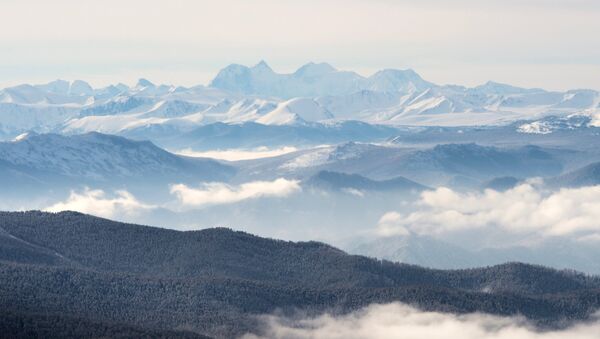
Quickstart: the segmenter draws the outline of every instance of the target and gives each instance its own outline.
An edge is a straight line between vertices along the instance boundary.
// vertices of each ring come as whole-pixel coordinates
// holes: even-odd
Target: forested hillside
[[[461,313],[478,311],[502,315],[524,315],[540,326],[559,326],[573,320],[586,318],[600,307],[600,279],[580,274],[515,263],[486,268],[449,271],[435,270],[350,255],[328,245],[316,242],[297,243],[261,238],[245,233],[222,228],[185,232],[115,222],[78,213],[0,212],[0,307],[14,316],[3,319],[39,319],[40,315],[80,320],[71,323],[90,321],[96,324],[125,324],[122,331],[187,331],[219,337],[227,337],[258,329],[254,315],[299,309],[309,312],[335,311],[346,312],[374,303],[400,301],[426,309]],[[11,323],[1,325],[21,332]],[[65,331],[64,319],[56,331]]]

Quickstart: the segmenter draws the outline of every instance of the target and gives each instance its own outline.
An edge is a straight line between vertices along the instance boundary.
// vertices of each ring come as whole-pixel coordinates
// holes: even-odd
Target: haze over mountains
[[[353,318],[372,302],[408,302],[425,310],[463,312],[479,311],[502,315],[524,314],[537,324],[569,324],[572,319],[588,319],[596,308],[596,278],[507,262],[524,262],[600,275],[598,209],[600,202],[599,93],[588,90],[557,92],[521,88],[490,82],[474,88],[432,84],[410,70],[384,70],[367,77],[324,64],[309,63],[291,74],[279,74],[263,62],[251,67],[232,65],[223,69],[209,85],[188,88],[154,84],[142,78],[133,88],[122,84],[96,89],[81,81],[15,86],[0,92],[0,210],[77,211],[126,222],[160,225],[177,231],[115,223],[75,213],[7,213],[0,215],[0,267],[5,273],[4,303],[16,306],[2,317],[15,320],[5,329],[17,333],[51,322],[73,333],[131,333],[173,337],[193,337],[204,334],[226,337],[252,331],[261,334],[257,319],[276,310],[351,312]],[[102,308],[90,307],[87,291],[109,291]],[[337,247],[353,254],[437,269],[470,269],[465,271],[437,271],[347,255]],[[83,290],[72,289],[56,276],[87,281]],[[273,241],[215,227],[224,226],[258,235],[301,243]],[[24,284],[39,286],[33,299],[27,299]],[[28,300],[48,306],[48,313],[38,314]],[[82,298],[50,297],[64,290]],[[52,307],[81,310],[70,314],[55,313]],[[553,287],[540,290],[539,275]],[[158,304],[170,316],[152,314]],[[123,311],[122,300],[133,306]]]
[[[232,0],[120,1],[0,1],[0,335],[0,339],[62,338],[321,339],[600,339],[600,2],[596,0],[550,1],[333,0],[329,1]]]
[[[415,134],[404,134],[380,144],[353,142],[288,151],[284,154],[238,161],[185,157],[164,150],[152,144],[94,132],[80,135],[32,134],[21,136],[18,140],[0,143],[0,181],[6,189],[0,192],[0,201],[6,209],[43,209],[53,211],[72,209],[123,220],[163,224],[172,228],[194,229],[225,225],[264,235],[299,240],[321,239],[354,253],[439,268],[464,268],[503,263],[507,261],[522,261],[560,268],[572,268],[591,273],[600,273],[600,267],[594,258],[598,255],[595,239],[598,229],[589,220],[594,220],[594,209],[584,208],[600,199],[593,186],[600,183],[596,169],[600,156],[598,149],[585,143],[598,131],[596,127],[564,128],[570,144],[562,145],[561,129],[549,134],[530,134],[548,146],[525,145],[517,139],[500,139],[500,145],[483,145],[472,143],[444,143],[432,145],[428,140],[450,135],[469,139],[494,134],[521,136],[512,125],[479,129],[464,129],[462,134],[447,128],[441,132],[434,128],[419,129]],[[448,198],[469,199],[474,196],[480,201],[479,210],[463,211],[454,218],[460,221],[474,213],[490,223],[489,227],[479,219],[465,222],[466,231],[435,234],[408,233],[383,235],[378,231],[382,220],[390,211],[396,211],[408,219],[413,212],[422,219],[412,222],[416,226],[430,222],[442,230],[449,221],[442,217],[448,213],[458,213],[457,207],[444,203]],[[522,217],[545,209],[544,205],[556,200],[565,206],[564,217],[542,219],[539,230],[520,233],[492,226],[502,220],[494,217],[499,211],[494,206],[511,205],[526,198]],[[557,227],[571,219],[569,209],[583,224],[571,233],[548,236],[543,227]],[[429,210],[427,196],[435,196],[440,206]],[[415,136],[410,146],[399,140]],[[515,218],[512,222],[539,223]],[[510,182],[504,186],[495,186],[494,182]],[[509,127],[515,134],[505,134]],[[436,219],[426,219],[430,212]],[[483,190],[492,187],[491,194]]]

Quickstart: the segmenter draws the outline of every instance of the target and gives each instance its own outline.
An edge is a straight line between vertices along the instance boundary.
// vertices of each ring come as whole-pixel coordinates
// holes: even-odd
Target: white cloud
[[[391,211],[384,214],[380,219],[378,225],[378,233],[383,236],[408,235],[409,233],[406,227],[402,226],[403,217],[400,213]]]
[[[144,204],[139,201],[129,192],[122,190],[116,191],[113,196],[109,196],[102,190],[94,190],[87,188],[81,192],[71,191],[70,195],[65,201],[56,203],[44,209],[45,211],[54,212],[66,211],[69,210],[109,218],[114,218],[120,216],[134,216],[145,210],[154,209],[154,206]]]
[[[275,149],[270,149],[266,147],[260,147],[250,150],[231,149],[227,150],[218,150],[202,152],[194,151],[190,149],[185,149],[174,153],[186,156],[210,158],[218,159],[230,161],[247,160],[271,157],[277,156],[297,151],[298,149],[294,147],[286,146]]]
[[[595,186],[571,189],[567,188],[552,192],[545,192],[531,183],[526,183],[504,192],[489,190],[473,193],[460,193],[447,188],[439,188],[435,190],[423,192],[410,213],[404,214],[393,212],[384,215],[379,222],[378,231],[380,235],[387,236],[404,232],[408,230],[421,234],[440,234],[492,227],[514,234],[537,233],[546,236],[561,236],[575,234],[600,233],[600,207],[600,186]]]
[[[473,339],[560,339],[564,338],[585,339],[597,339],[600,332],[600,321],[577,325],[564,330],[552,331],[537,331],[530,326],[522,319],[494,316],[479,314],[457,315],[434,312],[426,312],[398,303],[383,305],[372,305],[359,311],[341,316],[334,316],[327,314],[312,318],[295,319],[276,316],[266,316],[262,318],[265,326],[261,338],[332,339],[359,339],[371,338],[386,339],[390,338],[417,339],[440,339],[450,338]],[[244,339],[259,338],[252,334],[244,335]]]
[[[362,191],[357,189],[351,188],[342,188],[342,192],[359,197],[361,197],[361,198],[365,196],[365,193]]]
[[[265,197],[284,197],[302,190],[297,180],[289,180],[282,178],[272,181],[255,181],[242,184],[236,187],[228,185],[224,183],[208,183],[203,185],[199,188],[191,188],[183,184],[171,185],[171,194],[175,194],[182,205],[197,206],[234,203],[244,200]]]

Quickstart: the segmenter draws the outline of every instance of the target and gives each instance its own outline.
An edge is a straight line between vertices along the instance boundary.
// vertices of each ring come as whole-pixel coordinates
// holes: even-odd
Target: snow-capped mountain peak
[[[534,89],[532,90],[501,83],[496,82],[492,81],[489,81],[484,84],[476,87],[475,86],[474,90],[484,93],[489,94],[502,95],[517,94],[524,93],[530,91],[537,91]]]
[[[388,92],[401,92],[408,93],[417,91],[419,92],[434,87],[435,85],[422,79],[416,72],[411,69],[403,70],[388,69],[377,72],[367,79],[367,86],[369,90]]]
[[[50,82],[44,85],[38,85],[37,87],[41,89],[42,90],[58,94],[68,94],[70,83],[65,80],[59,79]]]
[[[142,78],[140,79],[139,79],[136,85],[136,88],[140,88],[155,87],[155,85],[147,79]]]
[[[575,90],[560,92],[521,88],[491,81],[473,88],[454,85],[440,86],[425,80],[411,69],[400,70],[386,69],[365,77],[350,71],[339,70],[326,63],[307,63],[293,73],[276,73],[266,62],[262,61],[251,67],[234,64],[223,68],[209,86],[178,87],[167,85],[156,85],[145,79],[140,79],[134,88],[121,84],[95,89],[83,81],[58,80],[39,85],[20,85],[0,90],[0,138],[10,140],[26,131],[77,133],[97,131],[127,135],[133,129],[142,137],[144,129],[187,132],[200,126],[216,122],[230,123],[253,122],[264,124],[294,124],[335,120],[356,120],[371,124],[451,126],[502,124],[523,120],[537,120],[546,115],[567,115],[600,107],[600,94],[593,90]],[[546,131],[542,125],[533,124],[527,131]]]
[[[338,71],[334,67],[327,63],[319,63],[309,62],[298,69],[294,74],[295,77],[310,77],[319,76],[328,73],[334,72]]]
[[[76,80],[72,82],[71,81],[69,88],[69,95],[86,96],[90,96],[94,94],[94,90],[87,82],[80,80]]]
[[[254,72],[260,72],[273,73],[273,71],[269,65],[263,60],[261,60],[261,61],[250,69]]]
[[[228,167],[209,160],[201,159],[186,159],[168,152],[147,141],[134,141],[121,137],[93,132],[81,135],[65,136],[54,134],[32,134],[11,142],[0,142],[0,156],[3,160],[3,166],[8,166],[33,175],[41,170],[50,175],[69,177],[75,176],[97,180],[113,180],[119,178],[132,178],[144,172],[147,179],[156,176],[175,174],[201,177],[216,178],[229,171]]]
[[[257,120],[257,122],[268,125],[275,125],[294,124],[308,122],[316,122],[333,119],[333,115],[326,109],[322,107],[319,103],[312,99],[306,98],[296,98],[281,103],[272,111]]]

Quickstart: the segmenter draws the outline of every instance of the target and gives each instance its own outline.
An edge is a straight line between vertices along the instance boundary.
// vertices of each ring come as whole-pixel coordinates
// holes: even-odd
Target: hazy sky
[[[0,86],[24,82],[42,82],[56,78],[89,80],[93,85],[121,82],[132,83],[138,78],[145,77],[153,81],[184,85],[205,84],[223,67],[230,63],[253,64],[264,58],[276,71],[292,71],[308,61],[326,61],[339,68],[353,70],[366,75],[382,68],[412,68],[432,82],[475,85],[491,79],[523,86],[561,89],[586,87],[600,89],[600,1],[596,0],[360,0],[224,0],[212,1],[190,0],[36,0],[0,0]]]

